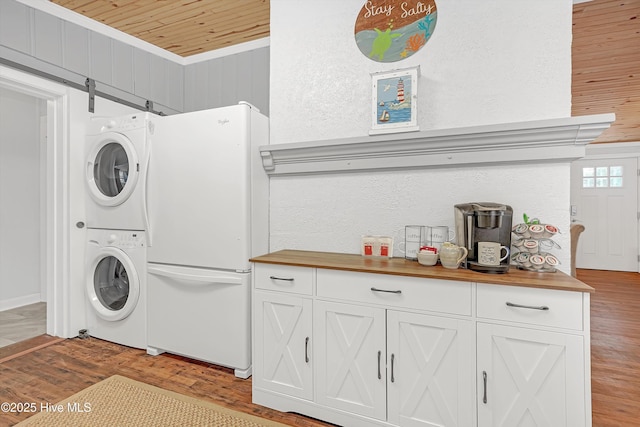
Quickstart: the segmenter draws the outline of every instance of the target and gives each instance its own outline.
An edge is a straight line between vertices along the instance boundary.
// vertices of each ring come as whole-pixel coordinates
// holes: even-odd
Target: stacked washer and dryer
[[[89,197],[86,197],[86,217],[87,233],[85,294],[89,302],[87,310],[87,329],[90,336],[132,347],[145,349],[147,345],[147,288],[146,284],[147,254],[146,232],[148,224],[146,213],[146,180],[150,149],[150,138],[154,132],[154,119],[158,117],[147,112],[112,118],[94,118],[90,124],[87,140],[86,178]]]
[[[237,105],[160,117],[144,113],[115,118],[94,120],[88,137],[86,175],[89,192],[87,204],[86,294],[89,300],[87,327],[89,335],[128,346],[144,349],[152,356],[168,352],[233,368],[237,377],[246,378],[251,375],[251,257],[268,252],[269,179],[263,169],[258,147],[269,143],[269,119],[249,104],[242,102]]]

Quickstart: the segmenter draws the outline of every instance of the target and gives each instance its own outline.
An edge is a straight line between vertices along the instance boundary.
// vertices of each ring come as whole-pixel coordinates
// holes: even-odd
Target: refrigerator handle
[[[169,268],[164,268],[152,265],[148,265],[147,268],[148,273],[156,275],[184,281],[198,282],[200,284],[228,284],[239,285],[243,283],[243,279],[240,277],[210,274],[193,274],[176,271]]]
[[[148,206],[148,182],[152,144],[150,142],[147,147],[146,154],[146,166],[144,184],[142,187],[143,191],[142,197],[143,209],[143,216],[146,233],[147,241],[147,246],[150,247],[152,246],[152,233],[149,215]]]

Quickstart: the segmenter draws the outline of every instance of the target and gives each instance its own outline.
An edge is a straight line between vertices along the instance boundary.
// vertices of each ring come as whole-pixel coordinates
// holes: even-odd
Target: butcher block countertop
[[[540,288],[593,293],[594,289],[582,282],[560,271],[552,273],[540,273],[518,269],[512,266],[508,272],[503,274],[489,274],[463,269],[447,269],[440,265],[432,266],[424,266],[415,261],[407,260],[403,258],[375,258],[352,254],[307,251],[297,250],[283,250],[252,258],[251,262],[349,271],[440,279],[517,286]]]

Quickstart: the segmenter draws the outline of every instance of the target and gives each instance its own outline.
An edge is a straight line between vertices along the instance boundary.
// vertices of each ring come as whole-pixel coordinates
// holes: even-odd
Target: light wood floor
[[[142,351],[91,338],[85,340],[73,339],[60,341],[51,337],[44,336],[33,340],[31,344],[43,347],[31,352],[27,348],[28,342],[0,349],[0,402],[56,402],[114,374],[118,374],[194,397],[293,426],[326,426],[330,425],[300,415],[280,413],[251,403],[251,380],[242,380],[235,377],[231,370],[171,355],[149,356]],[[592,389],[593,427],[640,426],[640,274],[589,270],[578,270],[578,278],[596,289],[592,297],[591,319],[592,335]],[[12,425],[32,414],[0,413],[0,426]]]
[[[46,302],[41,302],[0,312],[0,347],[4,347],[31,338],[44,334],[46,331]]]

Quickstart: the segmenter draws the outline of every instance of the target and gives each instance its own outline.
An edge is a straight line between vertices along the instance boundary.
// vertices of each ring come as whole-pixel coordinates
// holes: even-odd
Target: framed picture
[[[419,66],[405,69],[372,74],[372,127],[369,133],[371,135],[376,134],[415,131],[419,130],[417,122],[417,84],[419,72]]]

